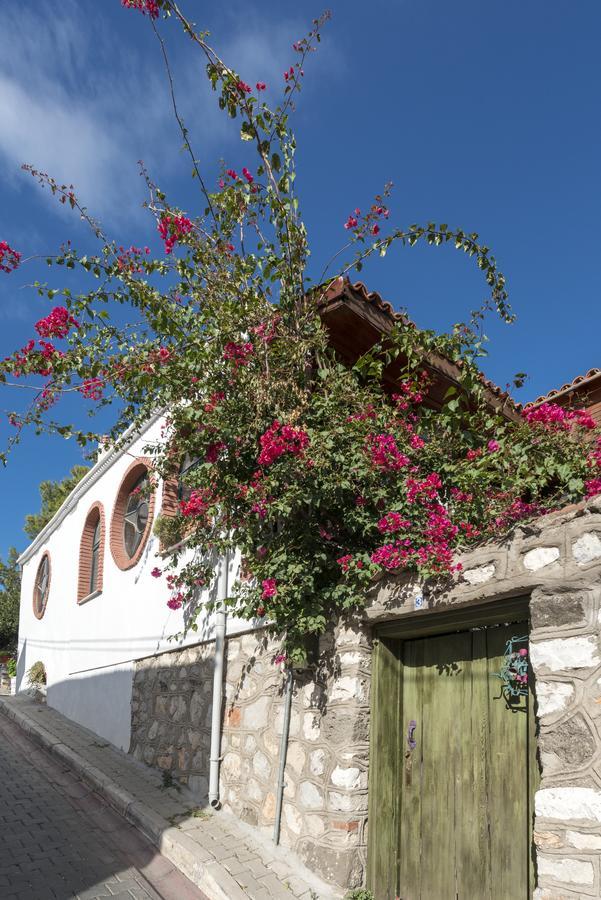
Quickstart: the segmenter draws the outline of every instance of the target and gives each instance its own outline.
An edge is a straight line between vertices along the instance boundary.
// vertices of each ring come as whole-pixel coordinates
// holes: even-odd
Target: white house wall
[[[23,563],[17,690],[27,690],[26,672],[34,662],[41,660],[45,665],[48,685],[47,702],[68,717],[89,728],[122,749],[128,750],[130,740],[131,694],[134,660],[213,636],[213,623],[206,614],[198,619],[198,633],[191,632],[185,640],[175,641],[169,638],[184,629],[182,610],[172,611],[166,605],[169,596],[164,578],[156,579],[149,574],[155,566],[162,567],[158,538],[151,534],[139,562],[131,570],[121,571],[113,560],[109,544],[110,525],[114,502],[124,474],[134,458],[144,456],[144,445],[160,439],[161,421],[155,423],[103,472],[33,555]],[[80,540],[88,510],[97,501],[103,503],[105,516],[103,593],[89,601],[78,605],[77,595]],[[39,563],[45,551],[50,553],[51,579],[48,601],[43,619],[37,619],[33,611],[33,589]],[[248,627],[248,623],[229,619],[227,632],[234,633]],[[158,490],[154,513],[155,519],[161,509],[162,484]],[[230,579],[236,576],[239,560],[234,560],[230,567]]]

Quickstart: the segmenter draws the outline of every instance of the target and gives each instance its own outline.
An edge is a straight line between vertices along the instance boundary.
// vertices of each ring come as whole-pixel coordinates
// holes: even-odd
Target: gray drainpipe
[[[221,722],[222,716],[224,657],[227,615],[224,601],[228,594],[229,554],[226,551],[219,574],[218,591],[218,599],[219,605],[216,612],[214,672],[210,753],[209,790],[209,803],[212,808],[219,809],[221,805],[219,790],[219,772],[221,757]]]
[[[283,800],[285,768],[288,744],[291,713],[291,707],[293,691],[293,670],[290,666],[288,670],[286,686],[283,727],[280,744],[275,819],[274,823],[273,840],[274,844],[279,844],[281,823],[282,804]]]

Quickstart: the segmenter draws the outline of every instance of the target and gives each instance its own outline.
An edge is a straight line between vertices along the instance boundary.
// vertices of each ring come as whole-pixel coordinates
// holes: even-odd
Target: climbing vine
[[[492,397],[476,365],[483,352],[479,321],[489,310],[512,322],[505,280],[489,248],[475,234],[443,224],[394,226],[390,210],[390,184],[363,210],[354,208],[340,229],[346,240],[314,282],[309,271],[310,241],[300,210],[295,164],[296,140],[289,121],[328,14],[315,20],[307,36],[296,42],[280,87],[262,82],[251,85],[224,61],[173,0],[122,0],[123,7],[142,13],[156,34],[171,83],[163,30],[177,22],[205,60],[207,75],[222,111],[236,121],[249,158],[239,171],[225,164],[214,186],[195,155],[173,91],[172,100],[200,200],[195,209],[177,209],[142,166],[148,192],[147,211],[154,217],[161,248],[116,245],[82,205],[74,189],[27,165],[30,174],[88,223],[97,241],[96,253],[82,255],[69,242],[47,259],[48,265],[87,272],[94,283],[84,294],[39,283],[38,292],[52,305],[35,326],[37,334],[1,364],[0,379],[8,386],[18,380],[32,389],[34,400],[27,408],[10,411],[14,446],[27,425],[77,439],[84,448],[98,436],[57,417],[62,395],[77,391],[95,411],[113,403],[117,415],[110,439],[118,445],[127,426],[141,426],[160,409],[166,411],[162,440],[148,447],[158,475],[175,479],[186,458],[185,495],[174,518],[158,523],[164,542],[184,544],[154,576],[165,580],[165,600],[171,608],[186,607],[188,627],[192,629],[214,575],[214,554],[240,550],[244,572],[226,603],[242,618],[263,619],[285,636],[285,652],[294,660],[303,657],[306,636],[322,632],[333,613],[362,604],[367,589],[381,574],[401,570],[439,579],[458,572],[456,553],[560,504],[601,491],[601,442],[589,415],[548,405],[521,415],[510,401]],[[450,243],[474,262],[487,283],[488,298],[470,323],[438,336],[398,319],[384,338],[353,364],[343,364],[332,351],[320,311],[331,287],[397,242],[411,247],[420,241],[435,246]],[[449,360],[457,374],[439,402],[432,400],[441,383],[433,359]],[[18,251],[1,241],[0,268],[9,277],[23,262]],[[394,388],[383,376],[396,366]]]

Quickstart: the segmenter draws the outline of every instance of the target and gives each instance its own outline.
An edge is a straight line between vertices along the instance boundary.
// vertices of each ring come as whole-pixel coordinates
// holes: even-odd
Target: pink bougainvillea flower
[[[289,454],[293,456],[301,456],[309,443],[309,436],[303,429],[288,425],[282,425],[276,420],[260,438],[261,451],[258,458],[259,466],[269,466],[285,454]]]
[[[159,17],[159,7],[156,0],[121,0],[121,5],[126,8],[139,10],[144,15],[148,14],[153,20]]]
[[[370,434],[367,439],[367,451],[370,456],[372,464],[377,467],[389,471],[401,469],[409,464],[410,460],[406,455],[399,450],[395,437],[389,434]]]
[[[162,573],[161,569],[157,567],[154,567],[150,573],[152,577],[157,578],[161,577]]]
[[[195,490],[192,491],[188,500],[180,501],[180,506],[181,514],[185,517],[197,517],[204,516],[213,502],[213,497],[209,490],[205,489]]]
[[[248,358],[254,353],[254,348],[251,342],[247,342],[243,344],[239,344],[234,342],[228,342],[225,346],[223,352],[223,359],[226,361],[232,361],[235,369],[248,364]]]
[[[601,493],[601,478],[597,478],[589,480],[585,483],[586,495],[587,497],[591,497]]]
[[[21,253],[11,248],[6,241],[0,241],[0,271],[7,273],[9,273],[17,268],[21,259]]]
[[[378,530],[382,533],[396,532],[411,526],[411,522],[407,519],[397,512],[390,512],[380,519],[377,524]]]
[[[264,600],[272,598],[276,596],[278,592],[277,589],[277,582],[275,578],[269,578],[262,581],[262,599]]]
[[[164,242],[166,254],[171,253],[176,243],[180,241],[193,230],[193,224],[189,218],[183,215],[175,215],[165,212],[161,216],[156,228]]]
[[[183,605],[183,596],[180,592],[171,597],[167,603],[167,606],[172,610],[176,610],[180,609]]]
[[[89,399],[95,401],[102,399],[104,387],[104,383],[102,379],[98,378],[85,379],[79,390],[85,399]]]
[[[379,225],[376,223],[374,223],[371,229],[371,233],[375,236],[379,234],[380,229]]]
[[[493,439],[488,442],[487,447],[488,451],[492,453],[497,451],[501,448],[499,442]]]
[[[256,85],[256,89],[258,92],[265,91],[266,89],[266,83],[262,82],[257,82]]]
[[[242,93],[251,93],[252,88],[248,84],[241,80],[239,80],[236,85],[237,89]]]
[[[65,338],[68,334],[71,327],[79,328],[79,323],[68,311],[65,307],[55,307],[48,316],[36,322],[35,328],[39,335],[44,338],[52,337],[59,338]]]

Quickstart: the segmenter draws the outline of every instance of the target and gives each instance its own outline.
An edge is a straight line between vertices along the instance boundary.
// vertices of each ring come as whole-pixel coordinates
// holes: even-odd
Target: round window
[[[144,537],[149,517],[149,501],[148,497],[149,487],[147,472],[144,472],[135,483],[129,494],[125,508],[123,524],[123,542],[125,551],[129,559],[134,557]]]
[[[50,558],[46,552],[42,558],[37,571],[34,587],[33,606],[35,616],[40,620],[44,615],[48,599],[50,583]]]

